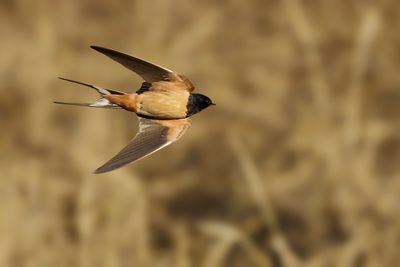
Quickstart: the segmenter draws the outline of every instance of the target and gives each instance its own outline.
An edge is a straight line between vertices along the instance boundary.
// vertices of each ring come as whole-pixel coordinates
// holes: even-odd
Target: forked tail
[[[73,105],[76,106],[94,107],[99,108],[120,108],[119,106],[111,102],[102,96],[111,94],[116,95],[124,95],[127,93],[119,91],[110,89],[108,89],[93,85],[77,81],[60,77],[59,78],[59,79],[70,82],[82,85],[91,88],[95,90],[100,94],[101,98],[92,103],[80,103],[66,102],[54,101],[55,104]]]

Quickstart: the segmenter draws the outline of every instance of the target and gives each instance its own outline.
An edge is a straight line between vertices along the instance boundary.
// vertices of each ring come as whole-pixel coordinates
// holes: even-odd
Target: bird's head
[[[187,115],[188,117],[199,112],[204,109],[212,105],[215,105],[210,98],[204,95],[200,94],[191,94],[189,97],[187,107]]]

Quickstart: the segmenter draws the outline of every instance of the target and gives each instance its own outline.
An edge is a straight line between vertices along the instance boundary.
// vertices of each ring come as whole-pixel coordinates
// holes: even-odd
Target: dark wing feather
[[[142,77],[146,81],[150,83],[158,81],[168,81],[171,73],[173,73],[172,71],[167,69],[145,61],[141,59],[125,54],[120,52],[105,48],[96,46],[90,46],[95,50],[107,56],[121,64],[125,67],[133,71]]]
[[[145,92],[150,90],[151,86],[151,84],[147,82],[143,82],[141,86],[136,92],[136,94],[141,94]]]
[[[164,147],[172,143],[180,138],[190,126],[190,119],[185,119],[164,121],[141,118],[139,120],[139,131],[135,137],[130,141],[128,145],[124,148],[115,156],[99,168],[95,170],[95,174],[111,171],[151,154]]]

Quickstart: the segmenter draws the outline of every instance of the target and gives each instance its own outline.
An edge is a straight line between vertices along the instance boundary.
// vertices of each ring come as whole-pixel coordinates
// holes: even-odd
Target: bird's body
[[[60,79],[80,84],[95,89],[102,97],[95,102],[86,104],[78,103],[54,102],[58,104],[78,105],[82,106],[104,108],[121,108],[136,113],[139,118],[139,130],[137,134],[124,149],[102,166],[97,169],[94,173],[100,173],[113,170],[146,156],[166,146],[179,139],[191,125],[191,121],[189,117],[213,104],[211,100],[206,96],[199,94],[193,94],[194,86],[185,76],[134,57],[112,50],[100,47],[92,46],[92,48],[106,55],[124,66],[140,75],[145,81],[139,90],[134,93],[128,93],[104,88],[68,79],[62,78]]]
[[[187,105],[190,94],[186,91],[182,90],[178,90],[173,87],[169,90],[156,87],[153,91],[149,91],[138,94],[137,93],[124,95],[116,95],[112,94],[103,96],[108,100],[129,111],[135,112],[138,116],[162,119],[181,119],[187,117]]]

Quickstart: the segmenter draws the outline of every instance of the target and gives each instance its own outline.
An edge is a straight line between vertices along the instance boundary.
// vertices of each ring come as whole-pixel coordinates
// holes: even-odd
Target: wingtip
[[[106,50],[106,48],[94,45],[92,45],[89,47],[99,52]]]
[[[99,168],[95,170],[94,169],[93,174],[100,174],[104,172],[100,170],[99,169]]]
[[[109,169],[104,168],[104,164],[103,166],[101,166],[95,170],[94,170],[93,174],[99,174],[104,173],[110,171]]]

